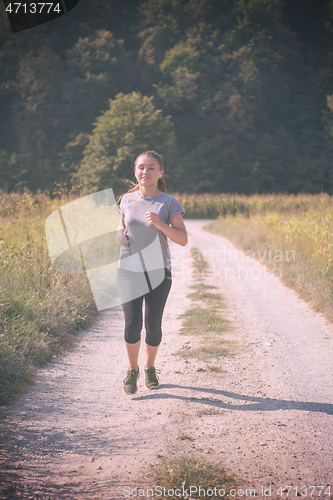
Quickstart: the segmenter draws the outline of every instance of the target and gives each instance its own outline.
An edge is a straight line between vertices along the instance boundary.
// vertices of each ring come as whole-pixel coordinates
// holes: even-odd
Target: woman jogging
[[[116,241],[121,246],[117,277],[118,288],[120,292],[125,319],[125,342],[129,363],[129,368],[124,383],[124,394],[132,395],[137,392],[137,380],[139,376],[138,360],[143,319],[142,314],[143,299],[145,299],[146,356],[145,371],[145,386],[150,389],[156,388],[159,384],[155,368],[155,358],[162,338],[161,324],[164,307],[171,287],[171,260],[167,238],[184,247],[187,243],[187,233],[182,217],[184,210],[176,199],[166,193],[166,186],[163,177],[163,160],[155,151],[147,151],[139,155],[135,160],[134,169],[137,185],[125,194],[120,196],[120,221]]]

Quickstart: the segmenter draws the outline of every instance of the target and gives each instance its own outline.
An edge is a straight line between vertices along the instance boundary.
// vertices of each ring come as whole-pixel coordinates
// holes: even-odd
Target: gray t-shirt
[[[170,221],[174,215],[185,212],[179,202],[173,197],[165,193],[153,198],[143,198],[138,190],[124,195],[121,200],[119,210],[125,221],[127,235],[129,239],[129,244],[121,246],[120,253],[120,257],[118,266],[123,269],[139,272],[143,270],[148,271],[165,267],[171,270],[171,260],[169,247],[166,235],[160,230],[156,229],[154,225],[146,219],[145,213],[149,211],[157,213],[161,221],[169,225]]]

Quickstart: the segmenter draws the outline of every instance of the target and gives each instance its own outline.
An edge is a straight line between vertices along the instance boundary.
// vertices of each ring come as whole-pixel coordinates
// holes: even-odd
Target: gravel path
[[[141,376],[138,393],[133,397],[125,396],[121,389],[127,366],[123,337],[123,314],[120,306],[103,312],[95,326],[81,333],[78,344],[69,354],[60,356],[38,372],[36,385],[13,405],[2,411],[0,468],[3,472],[0,487],[0,498],[49,499],[124,499],[124,486],[140,487],[138,480],[146,465],[157,460],[157,455],[191,454],[213,460],[241,476],[246,486],[256,488],[256,495],[274,498],[287,498],[287,491],[278,496],[279,487],[293,486],[288,498],[294,498],[311,486],[304,498],[317,497],[323,485],[321,496],[328,499],[328,486],[333,497],[333,327],[323,316],[314,312],[276,277],[257,261],[247,259],[226,240],[201,229],[210,221],[186,220],[190,243],[185,248],[170,243],[173,259],[173,284],[164,314],[162,343],[156,366],[161,369],[159,390],[146,391]],[[235,328],[223,336],[240,343],[236,356],[223,359],[221,373],[196,371],[207,364],[195,359],[184,360],[173,355],[185,345],[195,346],[195,337],[178,335],[182,323],[179,316],[193,304],[186,296],[195,280],[191,276],[191,247],[198,247],[209,263],[211,271],[204,283],[216,286],[226,299],[225,316],[233,322]],[[219,409],[221,413],[196,416],[201,409]],[[193,441],[176,439],[182,433],[192,436]],[[140,354],[140,367],[143,372],[144,342]]]

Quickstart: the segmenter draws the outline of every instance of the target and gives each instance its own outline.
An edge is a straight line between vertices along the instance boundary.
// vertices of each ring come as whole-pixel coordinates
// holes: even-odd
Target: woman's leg
[[[123,309],[125,318],[125,327],[124,332],[125,344],[129,362],[130,369],[138,370],[138,359],[140,346],[141,332],[143,320],[142,315],[142,310],[143,296],[133,300],[122,304]]]
[[[127,301],[122,304],[125,320],[124,336],[126,349],[129,362],[129,369],[138,370],[138,359],[140,347],[140,343],[142,324],[143,323],[142,312],[143,297],[139,297],[132,300]],[[137,283],[137,273],[124,270],[118,268],[117,275],[118,288],[121,296],[126,297],[126,293],[128,297],[135,295]]]
[[[129,368],[130,370],[134,369],[136,372],[138,369],[138,359],[141,341],[136,342],[138,343],[132,344],[125,342],[128,357],[129,363]]]
[[[146,361],[145,368],[154,367],[155,365],[155,360],[159,346],[151,346],[146,343]]]
[[[146,368],[150,367],[154,367],[156,355],[161,341],[162,335],[161,325],[163,312],[168,295],[170,291],[172,282],[171,273],[167,268],[166,270],[166,275],[162,283],[154,289],[145,295],[145,317],[146,339]]]

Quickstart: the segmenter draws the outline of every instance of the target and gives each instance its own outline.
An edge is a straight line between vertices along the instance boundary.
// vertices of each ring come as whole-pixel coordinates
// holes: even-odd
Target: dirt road
[[[276,277],[258,262],[247,258],[227,241],[202,229],[209,221],[186,220],[190,243],[185,248],[170,243],[173,259],[173,284],[164,314],[162,343],[156,366],[161,369],[159,390],[146,391],[141,376],[138,393],[133,397],[124,396],[121,383],[126,374],[127,364],[123,342],[123,314],[120,306],[101,313],[99,321],[94,327],[81,333],[79,343],[70,354],[58,357],[38,373],[37,384],[16,403],[3,412],[7,416],[0,421],[2,438],[1,467],[4,471],[3,498],[46,499],[124,499],[124,486],[139,487],[137,479],[144,471],[144,466],[157,460],[156,456],[191,454],[213,460],[240,475],[249,487],[256,488],[256,495],[287,499],[287,489],[279,496],[279,487],[293,486],[288,498],[299,496],[330,498],[328,487],[333,498],[333,326],[322,316],[314,312]],[[226,299],[227,308],[225,314],[236,327],[224,337],[241,342],[236,355],[223,360],[221,373],[196,371],[206,364],[195,359],[185,360],[172,355],[186,343],[194,345],[195,337],[178,335],[182,323],[178,316],[193,304],[186,296],[190,291],[189,286],[194,283],[190,250],[197,246],[210,265],[211,272],[205,283],[217,286]],[[220,413],[197,416],[198,409],[219,408]],[[193,436],[193,440],[180,440],[176,438],[183,433]],[[144,346],[142,342],[140,367],[143,372]]]

